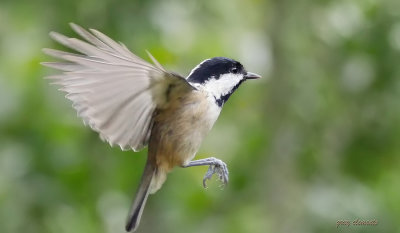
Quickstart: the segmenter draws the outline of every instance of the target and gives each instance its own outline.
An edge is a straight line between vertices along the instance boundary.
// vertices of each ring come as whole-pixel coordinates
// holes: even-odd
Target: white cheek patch
[[[212,78],[207,81],[203,84],[203,88],[209,93],[213,95],[216,99],[220,99],[221,97],[226,95],[232,92],[233,88],[238,84],[240,83],[243,78],[243,74],[237,74],[227,73],[229,74],[225,74],[221,75],[219,79]]]

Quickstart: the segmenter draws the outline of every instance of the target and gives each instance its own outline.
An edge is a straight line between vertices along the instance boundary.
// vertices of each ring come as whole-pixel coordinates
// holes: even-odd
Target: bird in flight
[[[206,188],[206,181],[216,174],[225,185],[228,181],[228,169],[224,162],[213,157],[199,160],[193,160],[203,140],[217,119],[224,105],[235,90],[246,80],[261,78],[257,74],[246,71],[242,64],[235,60],[223,57],[216,57],[205,60],[195,67],[186,78],[174,72],[167,71],[148,51],[152,64],[135,55],[123,43],[118,43],[99,31],[90,28],[90,32],[71,22],[72,29],[84,39],[69,38],[53,31],[49,34],[54,40],[79,53],[71,53],[47,48],[42,50],[47,54],[61,60],[56,62],[44,62],[43,65],[62,71],[61,74],[47,76],[53,83],[61,86],[60,90],[67,93],[65,97],[72,101],[79,117],[112,146],[117,145],[123,150],[138,151],[148,145],[148,157],[140,183],[127,220],[126,231],[133,231],[137,229],[148,195],[158,191],[166,179],[167,174],[175,167],[210,166],[203,179],[203,184]]]

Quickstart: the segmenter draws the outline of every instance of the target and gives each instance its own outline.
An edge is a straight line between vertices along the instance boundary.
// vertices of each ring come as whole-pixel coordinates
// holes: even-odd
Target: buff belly
[[[188,95],[178,98],[172,102],[170,106],[164,110],[160,110],[156,116],[149,144],[149,159],[155,163],[157,168],[157,172],[153,179],[150,192],[153,193],[159,189],[165,181],[167,173],[175,166],[183,166],[190,162],[195,156],[200,147],[203,140],[212,127],[218,117],[221,109],[216,105],[214,100],[206,96],[205,92],[196,91]]]

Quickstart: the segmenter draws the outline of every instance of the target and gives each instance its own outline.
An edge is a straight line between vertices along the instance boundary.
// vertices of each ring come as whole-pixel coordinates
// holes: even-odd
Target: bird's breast
[[[199,149],[203,140],[212,127],[219,115],[221,110],[212,98],[205,93],[200,91],[194,91],[186,95],[178,97],[170,102],[169,106],[158,113],[156,117],[149,145],[149,152],[153,152],[159,165],[171,169],[175,166],[180,166],[184,165],[194,158],[195,154]]]

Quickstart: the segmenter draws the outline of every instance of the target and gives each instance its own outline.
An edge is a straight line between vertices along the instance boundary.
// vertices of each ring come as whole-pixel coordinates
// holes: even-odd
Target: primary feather
[[[54,79],[53,83],[61,86],[60,90],[67,92],[66,98],[72,101],[74,107],[87,125],[99,133],[101,138],[113,145],[118,144],[123,150],[130,149],[137,151],[147,145],[152,127],[152,118],[155,110],[162,107],[168,103],[167,91],[170,85],[181,85],[183,90],[192,90],[192,86],[183,78],[178,75],[166,72],[164,68],[149,54],[156,66],[145,61],[128,50],[125,45],[116,42],[99,31],[90,29],[91,33],[79,26],[71,23],[72,29],[86,41],[74,38],[70,38],[54,32],[50,33],[51,37],[59,43],[76,51],[81,54],[69,53],[51,49],[43,49],[46,54],[63,60],[63,62],[48,62],[42,64],[63,71],[61,75],[48,76],[49,79]]]

